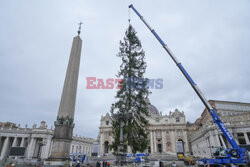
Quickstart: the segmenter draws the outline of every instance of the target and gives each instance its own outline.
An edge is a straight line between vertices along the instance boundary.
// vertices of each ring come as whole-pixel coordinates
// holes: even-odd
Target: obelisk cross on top
[[[78,35],[79,36],[81,32],[81,25],[84,23],[81,22],[79,23],[77,24],[79,24]]]

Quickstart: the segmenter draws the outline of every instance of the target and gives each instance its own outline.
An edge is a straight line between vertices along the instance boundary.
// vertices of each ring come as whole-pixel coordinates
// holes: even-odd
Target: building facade
[[[149,110],[150,116],[147,118],[149,122],[149,128],[148,135],[149,142],[148,149],[144,151],[151,153],[151,155],[168,154],[176,154],[176,142],[179,141],[183,142],[184,151],[189,154],[189,148],[188,144],[187,133],[188,129],[187,128],[186,120],[183,110],[181,113],[177,108],[172,112],[170,111],[168,115],[162,115],[157,109],[157,108],[149,103]],[[99,132],[100,152],[101,156],[106,155],[111,155],[113,150],[110,150],[108,146],[113,142],[112,131],[112,119],[108,112],[106,115],[101,117],[100,123]],[[131,151],[128,147],[128,153],[131,153]]]
[[[205,109],[202,114],[200,118],[197,119],[195,123],[189,126],[189,140],[191,149],[194,156],[201,157],[211,157],[212,150],[211,146],[228,148],[231,147],[225,137],[218,128],[216,124],[213,123],[212,118],[206,109]],[[217,114],[218,114],[236,141],[240,146],[250,145],[250,103],[231,102],[227,101],[210,100],[209,102],[214,109],[216,109]]]
[[[148,139],[150,143],[146,152],[152,153],[150,155],[169,154],[176,155],[176,141],[183,141],[184,152],[187,154],[192,154],[197,157],[211,157],[212,147],[224,147],[226,148],[231,147],[225,137],[218,128],[216,124],[214,124],[212,118],[206,109],[202,112],[201,117],[197,119],[194,123],[187,123],[185,117],[184,112],[181,112],[177,109],[171,112],[171,110],[168,115],[163,115],[159,113],[156,107],[150,104],[149,107],[150,117],[148,117],[149,123],[149,134]],[[221,118],[226,126],[233,136],[237,143],[241,146],[250,146],[250,103],[245,103],[225,101],[211,100],[209,102],[214,109],[216,109],[217,113]],[[112,133],[112,124],[111,126],[112,119],[108,112],[106,115],[101,117],[100,123],[98,140],[100,145],[100,155],[111,155],[112,151],[108,146],[113,142]],[[129,154],[132,151],[128,149]]]
[[[48,128],[45,121],[42,121],[40,126],[34,125],[30,129],[26,124],[25,128],[21,128],[20,126],[10,122],[4,123],[0,122],[0,160],[4,160],[9,157],[10,158],[16,158],[18,157],[10,157],[9,155],[11,147],[25,147],[25,155],[17,158],[19,159],[35,161],[38,160],[44,160],[48,158],[50,154],[52,145],[52,139],[54,131],[53,127]],[[71,141],[70,153],[82,153],[91,156],[92,150],[92,146],[95,141],[94,139],[90,138],[74,136],[72,142]]]

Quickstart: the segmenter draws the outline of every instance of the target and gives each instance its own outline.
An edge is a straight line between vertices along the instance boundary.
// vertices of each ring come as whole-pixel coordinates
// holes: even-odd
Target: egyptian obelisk
[[[81,23],[79,25],[78,36],[74,37],[72,46],[69,60],[63,89],[58,113],[57,118],[55,122],[55,128],[53,137],[52,142],[52,147],[50,157],[45,161],[44,165],[57,166],[69,166],[70,162],[69,153],[70,155],[70,147],[72,139],[74,124],[74,119],[75,105],[77,89],[79,70],[81,53],[82,41],[79,35],[80,35]]]

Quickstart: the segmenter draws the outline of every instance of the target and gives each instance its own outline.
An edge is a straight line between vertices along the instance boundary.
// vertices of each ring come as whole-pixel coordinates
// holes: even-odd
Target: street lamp
[[[124,120],[131,118],[132,114],[132,108],[126,112],[126,107],[124,103],[126,101],[122,98],[120,98],[120,102],[122,102],[122,104],[120,110],[120,111],[115,114],[114,115],[114,111],[115,107],[113,103],[111,109],[111,111],[112,117],[119,120],[120,124],[120,130],[119,143],[117,159],[117,163],[121,165],[122,166],[125,162],[126,164],[126,155],[124,151],[124,141],[123,128],[125,124]]]

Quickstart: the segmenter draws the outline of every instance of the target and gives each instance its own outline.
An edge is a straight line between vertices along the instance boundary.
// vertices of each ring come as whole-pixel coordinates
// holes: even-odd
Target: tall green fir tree
[[[123,144],[124,146],[122,151],[126,154],[129,145],[133,153],[139,152],[143,152],[147,149],[148,143],[148,120],[145,118],[149,115],[148,112],[148,108],[147,99],[150,93],[147,86],[148,79],[144,78],[144,74],[146,69],[145,54],[142,48],[141,42],[136,35],[136,32],[131,24],[126,31],[125,36],[121,42],[120,40],[120,44],[119,53],[116,55],[122,59],[122,64],[120,65],[120,69],[117,76],[122,79],[120,88],[117,92],[115,98],[119,100],[112,105],[111,110],[111,115],[113,115],[112,124],[112,131],[114,140],[111,146],[115,154],[122,150],[119,150],[121,132],[123,133]]]

